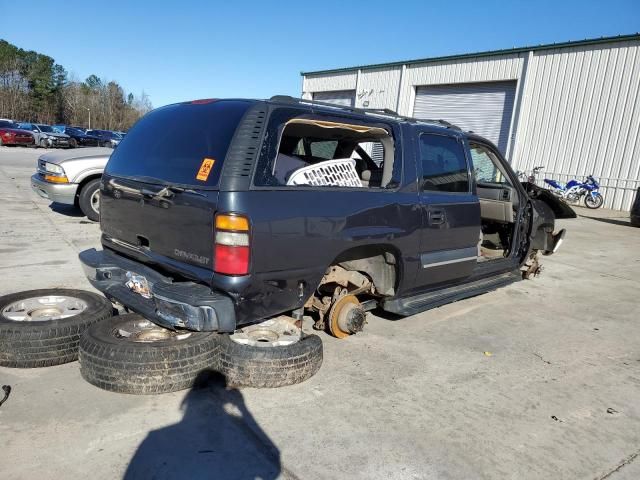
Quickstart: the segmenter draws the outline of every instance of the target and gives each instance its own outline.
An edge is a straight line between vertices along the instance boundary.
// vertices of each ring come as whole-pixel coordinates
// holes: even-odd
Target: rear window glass
[[[105,171],[109,175],[120,176],[139,176],[152,177],[169,183],[192,185],[213,186],[218,183],[223,162],[233,135],[240,120],[252,102],[243,101],[215,101],[206,103],[183,103],[160,108],[153,111],[136,123],[111,156]]]

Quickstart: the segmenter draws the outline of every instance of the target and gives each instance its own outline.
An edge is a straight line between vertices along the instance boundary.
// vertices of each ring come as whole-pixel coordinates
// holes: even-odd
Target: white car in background
[[[99,147],[96,148],[84,148],[80,150],[50,152],[40,156],[37,163],[37,172],[31,178],[32,189],[40,196],[53,202],[58,203],[78,206],[91,221],[99,221],[99,193],[101,177],[107,162],[114,149]]]
[[[19,123],[20,128],[30,131],[33,135],[35,140],[35,146],[45,148],[59,147],[70,148],[70,137],[63,133],[58,132],[48,125],[29,123]]]

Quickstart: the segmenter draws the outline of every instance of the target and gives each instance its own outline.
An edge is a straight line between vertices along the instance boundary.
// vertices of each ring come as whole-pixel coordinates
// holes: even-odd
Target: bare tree
[[[70,74],[52,58],[33,51],[26,51],[0,39],[0,116],[16,120],[71,124],[88,127],[89,113],[91,117],[91,127],[95,128],[115,130],[126,130],[152,107],[148,97],[144,92],[139,96],[128,93],[115,81],[106,81],[92,74],[83,83],[75,75]]]

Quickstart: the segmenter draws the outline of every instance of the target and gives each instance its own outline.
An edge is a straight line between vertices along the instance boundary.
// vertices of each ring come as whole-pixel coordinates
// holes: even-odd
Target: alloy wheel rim
[[[586,198],[586,201],[589,205],[594,206],[599,206],[601,203],[600,197],[598,196],[593,197],[595,196],[588,195]]]
[[[141,318],[140,319],[130,320],[122,323],[113,329],[112,334],[115,338],[134,343],[151,343],[163,341],[180,341],[189,338],[192,334],[191,332],[170,330],[159,326],[148,320]]]
[[[63,295],[50,295],[48,296],[42,296],[32,297],[17,301],[6,306],[2,311],[2,316],[10,321],[23,322],[32,322],[47,321],[65,319],[79,314],[83,312],[88,308],[88,304],[83,300],[76,297]]]
[[[91,208],[97,213],[99,213],[100,203],[100,194],[99,190],[97,190],[91,195],[90,200]]]
[[[267,320],[258,324],[247,326],[237,330],[229,337],[232,341],[239,344],[248,346],[265,348],[286,346],[294,344],[301,340],[302,336],[302,330],[293,323],[286,317],[278,317],[276,318]]]

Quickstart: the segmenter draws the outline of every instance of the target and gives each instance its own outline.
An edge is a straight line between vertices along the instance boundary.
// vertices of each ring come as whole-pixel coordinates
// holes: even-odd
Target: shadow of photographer
[[[125,480],[142,479],[258,479],[265,480],[277,478],[281,472],[280,452],[256,422],[246,406],[239,390],[227,387],[224,375],[211,370],[205,370],[199,374],[192,389],[187,394],[181,405],[184,415],[179,423],[150,432],[137,449],[124,475]]]

